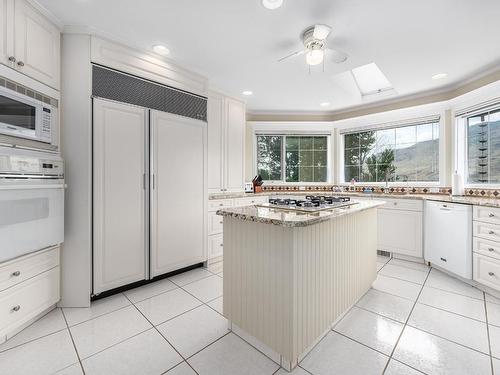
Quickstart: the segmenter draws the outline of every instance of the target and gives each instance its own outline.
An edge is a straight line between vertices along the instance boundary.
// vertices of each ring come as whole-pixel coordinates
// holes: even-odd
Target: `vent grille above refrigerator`
[[[94,65],[92,75],[92,95],[95,97],[104,98],[178,115],[207,122],[207,99],[203,97],[192,94],[158,84],[109,69]]]

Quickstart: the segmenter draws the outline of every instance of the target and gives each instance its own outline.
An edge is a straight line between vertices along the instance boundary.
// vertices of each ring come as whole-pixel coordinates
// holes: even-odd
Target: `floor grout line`
[[[492,375],[493,374],[495,373],[493,363],[493,359],[491,347],[491,342],[489,326],[488,321],[488,312],[486,300],[486,295],[484,291],[483,292],[484,304],[486,323],[487,335],[489,352],[491,371]]]
[[[155,329],[160,336],[167,342],[182,359],[182,360],[186,362],[191,369],[197,374],[199,373],[188,363],[184,357],[169,341],[158,329],[139,309],[136,305],[132,303],[132,304],[137,311],[151,324],[153,329]],[[168,371],[180,364],[182,361],[181,362],[167,370]],[[125,297],[128,299],[127,295]]]
[[[385,374],[386,371],[390,361],[392,358],[401,338],[405,330],[412,313],[423,290],[425,284],[430,274],[431,269],[429,269],[427,273],[426,279],[424,281],[419,292],[415,301],[406,320],[399,336],[395,343],[385,367],[384,368],[382,374]]]
[[[76,354],[78,359],[78,362],[82,371],[83,375],[85,375],[85,370],[79,353],[76,346],[72,333],[69,326],[65,315],[64,312],[61,307],[61,312],[65,321],[67,328],[69,334],[74,348]]]

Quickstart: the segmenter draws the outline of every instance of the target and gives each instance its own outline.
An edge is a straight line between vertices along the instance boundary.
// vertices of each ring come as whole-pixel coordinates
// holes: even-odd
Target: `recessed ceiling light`
[[[155,44],[157,45],[153,45],[153,47],[152,47],[155,53],[162,55],[167,55],[171,52],[170,51],[166,46],[159,44]]]
[[[265,8],[273,10],[278,8],[282,6],[283,2],[283,0],[262,0],[262,3]]]
[[[320,106],[325,107],[330,106],[331,103],[329,102],[322,102],[321,101]]]
[[[242,92],[243,95],[248,96],[254,95],[253,94],[253,92],[249,90],[246,90]]]
[[[446,73],[439,73],[432,76],[433,81],[434,80],[437,80],[442,79],[447,77],[449,75]]]

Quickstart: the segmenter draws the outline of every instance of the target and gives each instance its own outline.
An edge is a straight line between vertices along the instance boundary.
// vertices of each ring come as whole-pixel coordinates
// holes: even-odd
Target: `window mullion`
[[[282,182],[286,182],[286,159],[285,155],[286,149],[286,135],[284,135],[281,139],[281,180]]]

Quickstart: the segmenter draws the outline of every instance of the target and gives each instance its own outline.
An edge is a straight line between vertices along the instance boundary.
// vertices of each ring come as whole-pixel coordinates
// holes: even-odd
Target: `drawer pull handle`
[[[488,251],[493,252],[494,250],[494,248],[490,248],[492,247],[488,248]]]
[[[16,277],[20,276],[21,272],[18,270],[12,273],[13,278],[14,277]]]
[[[496,233],[492,230],[491,229],[488,233],[492,235]]]
[[[492,272],[488,272],[489,277],[490,276],[494,276],[495,274]]]
[[[19,306],[21,305],[17,305],[13,307],[12,310],[12,311],[17,312],[19,311],[21,307]]]
[[[489,213],[488,217],[489,216],[490,217],[494,217],[495,215],[493,213]]]
[[[396,205],[399,203],[395,202],[392,204]]]

